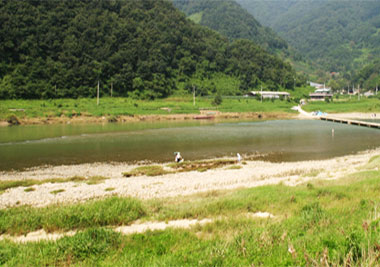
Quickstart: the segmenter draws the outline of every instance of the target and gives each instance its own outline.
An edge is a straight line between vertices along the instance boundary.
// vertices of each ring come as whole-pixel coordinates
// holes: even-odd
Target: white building
[[[263,98],[278,99],[281,97],[286,98],[290,97],[290,94],[288,92],[270,91],[252,91],[247,95],[252,96],[262,96]]]

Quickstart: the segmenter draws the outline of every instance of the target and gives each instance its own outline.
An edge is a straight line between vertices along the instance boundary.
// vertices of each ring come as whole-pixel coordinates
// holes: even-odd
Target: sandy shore
[[[83,183],[68,182],[64,183],[46,183],[33,186],[34,191],[25,192],[25,187],[10,188],[0,195],[0,208],[4,208],[21,205],[42,206],[53,204],[78,202],[112,195],[136,197],[143,199],[173,197],[193,194],[215,190],[226,190],[282,183],[292,186],[315,179],[337,179],[350,173],[356,172],[357,168],[367,163],[370,158],[380,154],[380,149],[352,155],[325,160],[294,162],[275,163],[260,161],[248,161],[244,164],[239,164],[241,169],[233,169],[229,166],[204,172],[195,171],[169,174],[154,177],[142,176],[127,178],[122,176],[122,172],[128,171],[136,166],[119,163],[110,164],[100,163],[50,167],[49,166],[18,172],[0,172],[0,180],[14,180],[60,178],[79,176],[89,177],[98,175],[110,178],[98,184],[90,185]],[[57,190],[63,191],[56,194],[50,193]]]
[[[357,120],[364,119],[380,119],[380,113],[360,113],[356,112],[358,113],[331,113],[327,114],[332,117],[342,118],[351,119],[359,119]]]
[[[328,113],[327,116],[336,118],[353,119],[357,120],[370,119],[380,119],[380,113],[368,113],[353,112],[349,113]],[[299,113],[297,117],[299,119],[319,119],[319,117],[317,116],[313,116],[311,112],[307,112],[303,110],[301,106],[296,106],[293,108],[299,112]]]

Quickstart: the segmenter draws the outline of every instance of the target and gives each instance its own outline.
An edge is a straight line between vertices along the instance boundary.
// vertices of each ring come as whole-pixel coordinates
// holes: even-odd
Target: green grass
[[[240,165],[234,165],[229,167],[228,167],[225,169],[234,170],[241,169],[243,167]]]
[[[104,116],[111,120],[118,116],[124,115],[129,116],[159,114],[157,115],[172,114],[199,114],[199,109],[216,109],[223,112],[280,112],[291,113],[290,108],[295,104],[290,102],[277,100],[273,102],[267,101],[261,103],[254,99],[224,99],[221,105],[216,107],[212,105],[213,98],[206,98],[196,97],[196,106],[193,106],[193,100],[191,96],[180,96],[164,99],[158,99],[154,101],[150,101],[136,100],[128,98],[101,98],[99,107],[96,104],[96,99],[87,98],[75,99],[35,100],[0,100],[0,120],[6,120],[13,115],[20,119],[27,118],[51,118],[63,116],[69,117],[84,116],[93,116],[97,117]]]
[[[35,188],[31,187],[29,187],[23,190],[26,192],[30,192],[35,191]]]
[[[334,99],[334,101],[329,103],[323,102],[325,101],[320,102],[320,101],[311,102],[303,107],[304,110],[309,112],[319,110],[329,113],[339,113],[360,112],[369,113],[376,112],[380,112],[380,100],[376,98],[366,98],[362,97],[361,100],[358,100],[357,96],[352,96],[352,99],[345,97],[343,98],[341,97],[337,100]]]
[[[83,265],[172,266],[253,266],[319,266],[323,264],[339,266],[376,266],[380,264],[378,257],[380,250],[380,171],[376,170],[380,163],[379,157],[374,157],[363,170],[337,181],[319,181],[294,187],[276,185],[229,191],[213,191],[195,195],[145,201],[112,197],[108,199],[79,204],[44,208],[18,207],[0,211],[0,227],[2,233],[23,233],[33,230],[43,228],[49,231],[56,230],[85,229],[72,237],[66,237],[57,241],[22,244],[16,244],[10,241],[0,241],[0,265],[21,265],[26,262],[31,265]],[[170,229],[123,236],[103,227],[107,225],[116,225],[127,224],[137,219],[165,221],[184,218],[212,218],[213,222],[203,226],[196,226],[190,229]],[[272,219],[255,219],[246,215],[258,211],[266,211],[276,216]]]
[[[235,160],[225,159],[221,159],[217,160],[207,160],[189,161],[185,161],[181,163],[174,163],[168,164],[168,167],[172,168],[177,172],[202,171],[200,172],[203,172],[212,169],[219,168],[230,165],[234,164],[237,162]]]
[[[63,189],[56,189],[58,190],[54,190],[50,192],[51,194],[55,195],[66,191]]]
[[[105,189],[106,192],[113,191],[116,189],[113,187],[109,187]]]
[[[194,107],[192,97],[180,95],[164,99],[158,99],[151,101],[136,100],[129,98],[101,98],[99,107],[96,104],[96,99],[87,98],[75,99],[35,100],[0,100],[0,120],[8,120],[11,116],[15,116],[19,119],[36,118],[40,118],[49,119],[63,116],[71,118],[78,116],[106,117],[108,121],[112,122],[117,120],[118,116],[151,115],[182,114],[199,114],[201,109],[208,109],[217,110],[223,112],[261,112],[266,113],[270,112],[291,114],[296,112],[291,110],[291,107],[298,103],[292,101],[280,100],[271,101],[267,100],[261,102],[253,98],[246,98],[242,97],[234,98],[223,98],[222,104],[218,106],[212,106],[213,97],[196,97],[196,103]],[[339,97],[341,98],[331,103],[319,102],[312,102],[303,107],[307,111],[321,110],[327,112],[380,112],[380,100],[376,98],[362,98],[359,102],[356,97],[349,98]],[[305,87],[290,92],[294,99],[304,98],[313,90],[309,87]],[[233,84],[233,82],[226,82],[224,77],[220,77],[216,80],[223,84]]]
[[[132,199],[112,197],[104,200],[90,201],[81,204],[67,205],[57,205],[41,208],[31,208],[26,206],[0,210],[0,233],[18,234],[22,234],[40,229],[44,229],[48,232],[60,230],[83,229],[90,227],[98,227],[110,225],[116,225],[127,224],[139,218],[145,214],[144,208],[140,201]]]
[[[35,185],[39,185],[47,183],[55,183],[76,182],[85,182],[90,185],[95,184],[101,183],[103,181],[108,178],[100,176],[95,176],[87,178],[79,176],[72,176],[74,177],[64,178],[55,178],[40,180],[36,180],[30,179],[14,181],[0,181],[0,193],[3,192],[8,189],[22,186],[25,187],[29,187]]]
[[[108,178],[101,176],[93,176],[91,177],[86,180],[86,184],[90,185],[94,185],[104,182],[104,180],[108,179]]]
[[[237,163],[233,160],[223,159],[220,160],[207,160],[191,161],[187,161],[180,163],[173,163],[165,165],[166,169],[162,166],[156,165],[143,166],[135,168],[128,172],[122,172],[123,176],[127,177],[140,176],[144,175],[149,176],[156,176],[168,174],[172,173],[183,172],[198,171],[203,172],[212,169],[218,168]]]
[[[125,172],[124,171],[123,176],[128,177],[145,175],[150,176],[155,176],[162,175],[170,173],[170,172],[164,170],[162,166],[157,165],[153,165],[151,166],[144,166],[138,167],[129,172]]]

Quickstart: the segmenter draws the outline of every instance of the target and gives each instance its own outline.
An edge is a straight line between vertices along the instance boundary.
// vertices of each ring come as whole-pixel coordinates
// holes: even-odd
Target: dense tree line
[[[169,2],[164,0],[142,0],[138,1],[110,0],[105,1],[79,0],[56,1],[36,0],[21,1],[1,0],[0,7],[0,98],[46,98],[95,96],[97,80],[101,83],[103,93],[108,93],[112,86],[114,95],[151,99],[170,95],[176,90],[178,81],[186,81],[195,74],[210,75],[216,73],[224,73],[241,79],[241,92],[253,88],[260,83],[273,84],[273,89],[279,87],[292,88],[294,73],[291,67],[280,59],[268,53],[250,41],[231,42],[215,32],[191,22]]]

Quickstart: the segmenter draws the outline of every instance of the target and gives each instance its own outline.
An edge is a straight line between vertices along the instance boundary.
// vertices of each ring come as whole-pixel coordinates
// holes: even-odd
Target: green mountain
[[[248,39],[253,41],[271,53],[279,56],[292,65],[298,73],[309,75],[315,73],[319,67],[309,61],[293,48],[291,47],[271,29],[263,26],[249,13],[234,0],[172,0],[176,6],[188,16],[188,18],[195,22],[208,27],[226,36],[231,40],[242,39]]]
[[[273,52],[278,49],[285,49],[288,47],[286,42],[275,33],[269,27],[264,27],[250,14],[237,3],[233,0],[173,0],[174,5],[185,13],[188,17],[201,25],[206,26],[226,36],[231,40],[240,39],[249,39],[260,45],[260,46]]]
[[[231,42],[217,33],[190,21],[168,1],[162,0],[62,1],[28,0],[21,1],[3,0],[0,4],[0,89],[0,98],[45,98],[95,96],[97,82],[100,81],[103,94],[108,93],[111,86],[115,95],[150,99],[167,96],[178,90],[188,88],[195,80],[204,94],[221,90],[232,90],[235,95],[263,84],[273,90],[281,88],[293,89],[295,74],[291,66],[250,41],[244,40]],[[233,81],[234,88],[221,88],[222,81]]]
[[[380,55],[380,1],[358,1],[322,0],[308,1],[294,0],[272,1],[238,0],[237,1],[264,24],[271,27],[283,37],[290,45],[315,62],[321,65],[329,72],[354,72]]]

